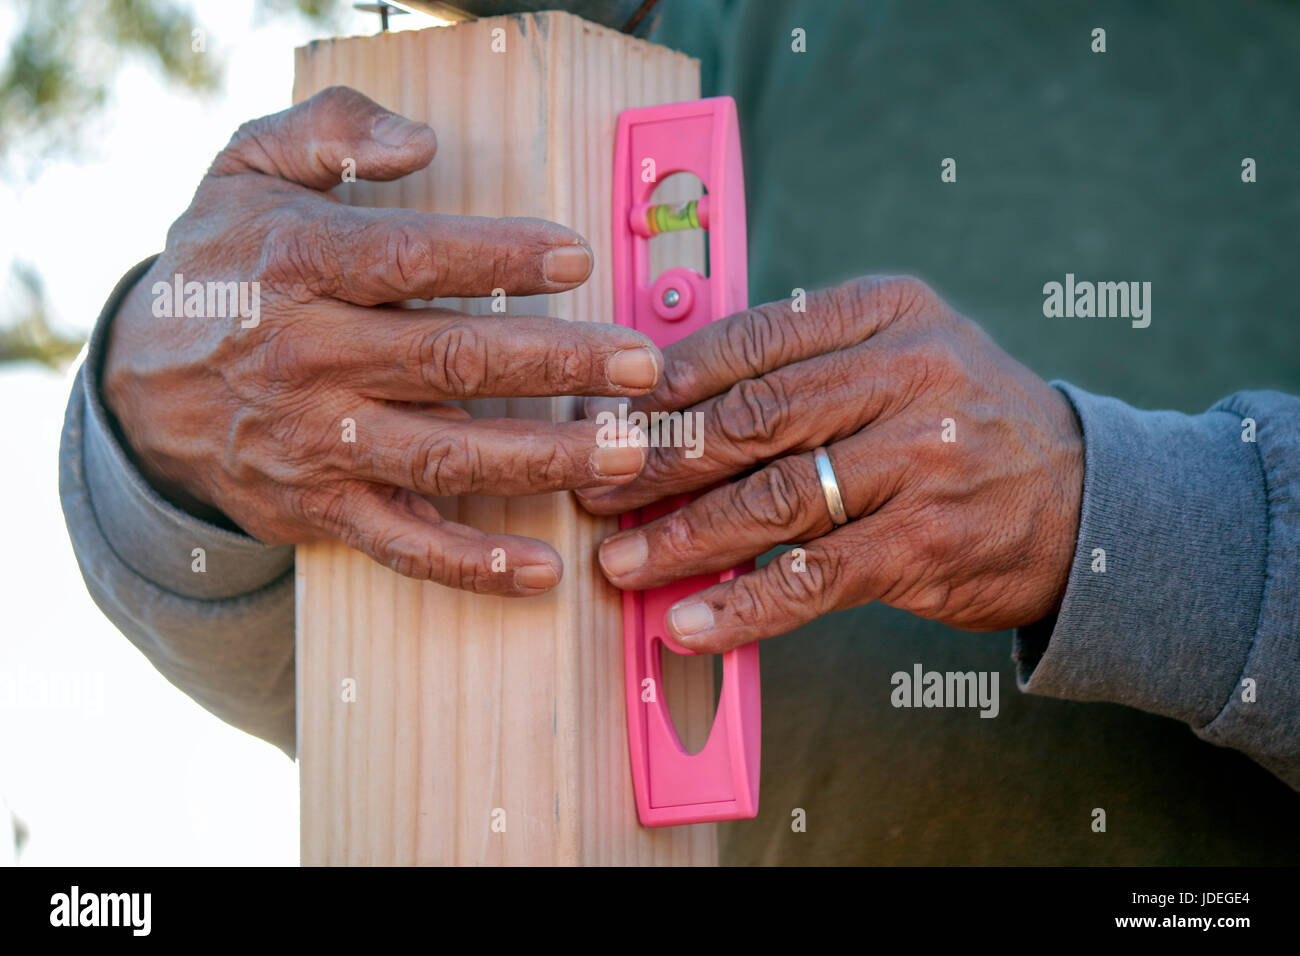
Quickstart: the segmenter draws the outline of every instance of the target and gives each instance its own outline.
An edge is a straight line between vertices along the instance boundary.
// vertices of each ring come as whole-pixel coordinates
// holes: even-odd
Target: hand
[[[604,540],[599,557],[607,577],[621,589],[648,589],[688,576],[728,569],[777,545],[804,541],[803,571],[791,551],[753,572],[684,599],[668,612],[669,633],[691,649],[716,652],[791,630],[829,612],[876,600],[968,630],[996,630],[1034,623],[1051,613],[1063,597],[1077,535],[1084,463],[1081,430],[1065,397],[1004,353],[977,326],[955,313],[918,280],[889,278],[859,280],[808,297],[806,313],[793,313],[790,301],[771,303],[718,321],[665,349],[663,381],[650,396],[630,401],[630,411],[684,411],[703,414],[703,456],[691,459],[675,448],[650,448],[643,473],[631,484],[578,492],[588,510],[601,514],[624,512],[668,495],[705,488],[756,468],[666,516]],[[814,465],[813,449],[826,445],[850,521],[835,529]],[[614,400],[588,399],[588,415],[613,411]]]
[[[429,164],[436,146],[432,129],[390,113],[355,91],[334,87],[293,108],[242,126],[211,167],[189,208],[169,231],[166,250],[126,299],[113,322],[102,377],[104,397],[146,478],[183,507],[216,509],[253,536],[272,545],[335,537],[402,574],[475,591],[512,595],[540,593],[558,582],[563,563],[552,547],[534,539],[483,533],[443,519],[425,496],[523,495],[632,480],[644,461],[638,447],[601,448],[595,422],[551,423],[473,419],[448,401],[492,396],[637,395],[656,383],[663,359],[648,338],[621,327],[541,317],[471,316],[444,309],[411,310],[388,305],[413,298],[556,293],[580,285],[592,268],[591,251],[580,235],[553,223],[532,219],[492,219],[349,207],[327,194],[350,159],[361,179],[392,180]],[[259,308],[231,317],[158,317],[154,311],[179,273],[186,282],[259,282]],[[494,548],[504,548],[509,574],[491,571]]]

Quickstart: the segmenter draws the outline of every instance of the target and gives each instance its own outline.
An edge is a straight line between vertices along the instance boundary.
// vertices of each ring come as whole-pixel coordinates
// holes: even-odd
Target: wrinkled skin
[[[588,509],[601,514],[624,512],[670,494],[702,489],[737,476],[670,515],[604,540],[599,556],[607,577],[621,589],[650,589],[690,575],[725,570],[781,544],[803,543],[807,570],[799,572],[792,551],[751,573],[682,600],[668,612],[669,631],[688,648],[715,652],[783,633],[832,611],[878,601],[964,629],[988,631],[1032,624],[1054,612],[1064,594],[1078,530],[1084,463],[1081,429],[1066,398],[1000,349],[975,324],[958,315],[917,279],[869,277],[807,297],[806,313],[794,313],[790,301],[771,303],[728,317],[665,349],[663,379],[652,395],[630,400],[630,410],[694,410],[705,414],[703,456],[692,460],[675,448],[651,448],[642,474],[632,483],[577,492]],[[826,445],[850,521],[834,528],[814,464],[813,449]],[[588,415],[614,410],[618,400],[588,399]],[[944,442],[944,419],[952,419],[954,441]]]
[[[202,180],[191,205],[169,230],[165,252],[124,301],[112,324],[102,376],[103,395],[145,477],[173,501],[201,515],[223,514],[252,536],[273,545],[336,537],[402,574],[480,592],[511,595],[539,594],[557,583],[564,567],[553,547],[535,539],[484,533],[443,519],[427,496],[530,494],[629,481],[639,472],[645,453],[638,447],[600,447],[595,422],[552,423],[474,419],[448,401],[494,396],[639,395],[655,386],[663,358],[646,337],[616,326],[539,317],[471,316],[448,310],[400,308],[396,302],[445,296],[527,295],[565,291],[584,282],[593,264],[584,238],[558,224],[532,219],[488,219],[349,207],[329,195],[350,159],[360,179],[391,180],[428,165],[437,147],[433,130],[390,113],[353,90],[332,87],[296,107],[242,126]],[[260,322],[245,328],[239,318],[156,318],[152,287],[179,272],[189,281],[260,282]],[[505,550],[507,574],[491,568],[495,548]],[[355,422],[355,441],[345,441],[345,418]]]

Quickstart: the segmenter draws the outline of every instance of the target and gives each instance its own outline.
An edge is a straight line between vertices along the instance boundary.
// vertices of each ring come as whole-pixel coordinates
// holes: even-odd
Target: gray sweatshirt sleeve
[[[1056,618],[1017,632],[1014,651],[1019,687],[1027,692],[1077,700],[1118,702],[1185,721],[1204,740],[1243,751],[1296,789],[1300,789],[1300,399],[1275,392],[1240,392],[1199,416],[1136,410],[1114,399],[1092,395],[1065,383],[1053,383],[1070,399],[1082,424],[1087,451],[1079,538],[1064,600]]]
[[[154,491],[128,458],[100,396],[98,381],[109,324],[121,300],[152,263],[152,258],[136,266],[117,286],[98,320],[85,359],[76,376],[67,409],[60,450],[60,496],[72,544],[89,592],[100,608],[165,677],[207,709],[234,726],[275,743],[292,756],[294,749],[294,584],[292,547],[269,547],[241,533],[213,525],[175,507]]]

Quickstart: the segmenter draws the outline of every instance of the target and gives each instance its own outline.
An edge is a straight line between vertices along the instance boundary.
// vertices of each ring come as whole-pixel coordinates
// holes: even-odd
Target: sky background
[[[0,367],[0,415],[3,419],[0,519],[6,538],[0,562],[0,798],[30,831],[20,865],[296,865],[298,861],[297,768],[279,750],[218,720],[169,684],[96,608],[84,586],[65,530],[58,497],[56,453],[72,375],[23,364]],[[188,5],[206,33],[207,51],[225,61],[225,83],[219,92],[205,98],[173,91],[149,64],[123,62],[106,112],[88,121],[80,157],[47,163],[32,181],[14,182],[0,170],[0,322],[11,296],[10,266],[17,260],[35,267],[43,278],[53,326],[87,334],[108,294],[128,267],[161,249],[168,226],[186,208],[205,169],[242,121],[290,106],[294,48],[329,32],[291,15],[269,20],[256,14],[254,0],[206,0]],[[379,17],[358,12],[345,15],[341,35],[375,33]],[[1,0],[0,49],[6,49],[18,22],[16,4]],[[395,30],[436,25],[430,19],[413,15],[393,18]]]

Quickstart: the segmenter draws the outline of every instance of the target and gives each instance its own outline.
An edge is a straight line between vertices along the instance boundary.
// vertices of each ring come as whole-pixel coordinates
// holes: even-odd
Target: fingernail
[[[652,388],[657,382],[659,371],[657,358],[651,350],[642,348],[619,351],[608,360],[606,368],[607,377],[611,385],[625,388],[642,389]]]
[[[607,539],[601,546],[598,553],[601,566],[608,577],[620,577],[642,566],[648,557],[648,547],[644,536],[638,532],[629,535]]]
[[[589,419],[594,419],[603,414],[608,414],[618,417],[619,408],[629,403],[624,399],[605,397],[588,397],[584,404],[584,416]]]
[[[387,146],[396,148],[405,145],[423,128],[427,128],[426,124],[414,122],[395,114],[390,114],[377,122],[372,129],[372,135],[375,140]]]
[[[602,485],[589,488],[576,490],[576,493],[581,499],[589,501],[602,496],[621,486],[613,485]]]
[[[548,589],[553,587],[560,581],[556,571],[550,564],[525,565],[516,570],[514,579],[516,587],[524,589]]]
[[[590,251],[584,245],[570,245],[554,249],[545,254],[543,261],[543,273],[548,281],[558,283],[569,283],[581,281],[590,274],[593,263]]]
[[[644,451],[636,445],[629,444],[597,448],[590,457],[591,468],[597,477],[623,477],[638,474],[644,463]]]
[[[713,627],[714,623],[714,617],[711,608],[705,603],[697,602],[688,604],[675,606],[670,610],[668,623],[671,631],[678,637],[684,637],[700,633]]]

